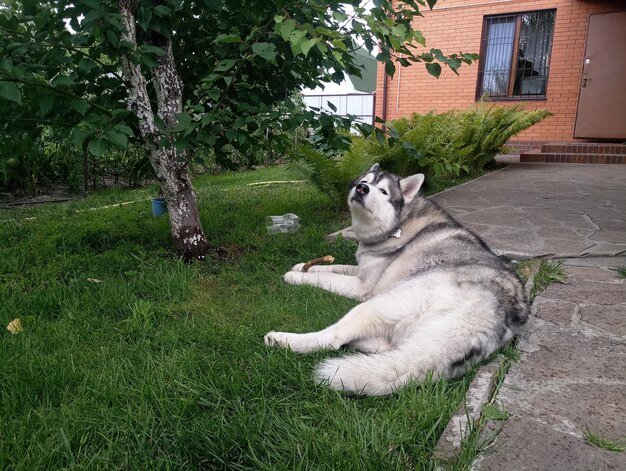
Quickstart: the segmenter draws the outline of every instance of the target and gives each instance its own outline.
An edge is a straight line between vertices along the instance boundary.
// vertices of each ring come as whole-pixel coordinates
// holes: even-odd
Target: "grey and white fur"
[[[315,266],[305,273],[301,272],[302,264],[295,265],[284,277],[285,282],[296,285],[313,285],[335,293],[363,301],[334,324],[318,332],[304,333],[269,332],[265,337],[265,345],[285,347],[299,353],[308,353],[323,349],[335,350],[348,345],[359,352],[325,360],[316,368],[316,382],[351,393],[376,396],[390,394],[412,381],[422,382],[432,372],[432,379],[456,377],[463,374],[469,362],[484,359],[519,333],[528,319],[529,307],[523,284],[507,262],[495,255],[477,235],[462,226],[433,201],[417,193],[425,179],[421,173],[403,179],[383,171],[375,164],[368,172],[353,183],[348,199],[352,220],[352,229],[358,239],[357,266],[343,265]]]

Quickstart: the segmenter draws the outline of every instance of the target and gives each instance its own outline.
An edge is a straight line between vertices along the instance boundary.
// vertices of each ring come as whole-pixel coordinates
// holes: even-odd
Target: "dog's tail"
[[[357,354],[325,360],[318,367],[316,371],[316,382],[347,393],[372,396],[384,396],[394,392],[411,381],[421,382],[426,379],[431,370],[433,374],[433,379],[443,376],[449,376],[449,365],[444,366],[445,371],[437,367],[436,362],[430,361],[426,358],[417,359],[409,352],[401,349],[372,354]]]

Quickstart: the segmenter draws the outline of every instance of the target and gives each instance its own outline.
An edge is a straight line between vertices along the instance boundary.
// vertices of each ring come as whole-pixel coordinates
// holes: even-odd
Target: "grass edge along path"
[[[457,455],[444,464],[446,469],[457,471],[470,470],[477,456],[495,444],[498,435],[509,416],[507,411],[497,404],[496,399],[508,371],[513,363],[519,361],[520,355],[518,347],[518,339],[514,339],[493,355],[491,359],[486,360],[483,364],[493,361],[498,361],[498,368],[493,377],[490,386],[489,396],[485,404],[483,405],[477,420],[469,420]],[[539,257],[524,260],[515,264],[515,268],[525,285],[526,290],[529,296],[529,304],[532,305],[535,299],[552,283],[566,283],[567,277],[562,262]]]

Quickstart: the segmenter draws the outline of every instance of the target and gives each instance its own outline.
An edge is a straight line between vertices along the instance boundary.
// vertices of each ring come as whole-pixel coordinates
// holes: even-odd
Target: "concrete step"
[[[529,163],[571,163],[594,164],[626,164],[626,155],[616,154],[587,153],[547,152],[543,150],[530,150],[520,154],[520,162]]]
[[[626,144],[608,143],[579,143],[557,142],[555,143],[546,143],[542,145],[542,152],[548,154],[567,154],[586,155],[595,154],[608,156],[611,155],[617,155],[626,156]]]

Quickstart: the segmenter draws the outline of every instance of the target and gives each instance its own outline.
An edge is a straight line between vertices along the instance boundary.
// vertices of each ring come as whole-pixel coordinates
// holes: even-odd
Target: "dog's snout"
[[[369,189],[368,185],[362,183],[358,183],[356,187],[356,192],[361,195],[364,195],[369,193]]]

